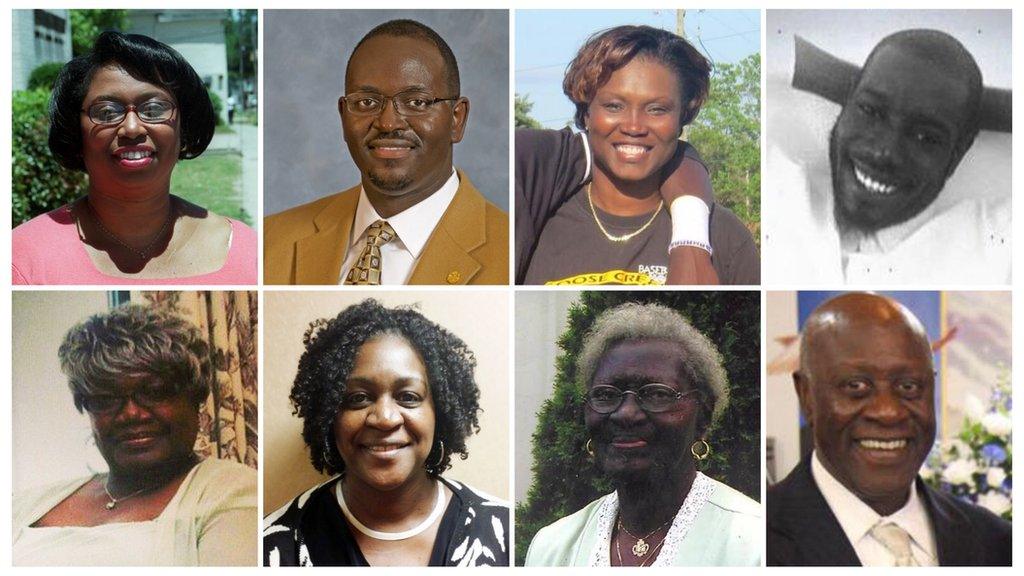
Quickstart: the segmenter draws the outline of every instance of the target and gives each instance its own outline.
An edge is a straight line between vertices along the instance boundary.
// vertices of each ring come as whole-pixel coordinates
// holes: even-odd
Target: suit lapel
[[[946,501],[947,496],[938,493],[918,478],[917,485],[921,491],[931,522],[938,558],[938,565],[943,566],[966,566],[976,564],[983,555],[973,549],[974,540],[968,519],[951,503]]]
[[[338,284],[341,267],[348,248],[352,225],[358,201],[360,188],[357,186],[342,193],[313,219],[317,232],[296,242],[295,266],[296,284]]]
[[[810,467],[810,457],[808,454],[787,480],[789,481],[783,505],[785,510],[785,521],[778,524],[777,529],[788,534],[797,545],[801,559],[800,564],[810,566],[861,566],[860,562],[852,545],[813,479]]]
[[[407,284],[467,284],[483,266],[469,253],[486,242],[486,209],[485,200],[462,171],[458,171],[460,182],[458,190],[426,244]]]

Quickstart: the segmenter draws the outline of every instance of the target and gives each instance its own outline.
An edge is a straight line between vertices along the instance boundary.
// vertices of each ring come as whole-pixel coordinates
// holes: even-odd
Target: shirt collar
[[[923,548],[930,539],[930,529],[926,510],[918,494],[916,482],[911,485],[910,495],[906,504],[901,509],[884,518],[843,485],[823,466],[815,450],[812,456],[811,469],[812,477],[850,542],[855,545],[879,522],[893,522],[908,532],[918,546]]]
[[[454,197],[460,183],[457,173],[453,168],[451,177],[435,192],[418,203],[386,220],[396,232],[398,239],[414,257],[418,258],[430,236]],[[370,225],[383,218],[379,215],[369,201],[364,188],[361,187],[356,213],[353,221],[351,246],[363,236]]]

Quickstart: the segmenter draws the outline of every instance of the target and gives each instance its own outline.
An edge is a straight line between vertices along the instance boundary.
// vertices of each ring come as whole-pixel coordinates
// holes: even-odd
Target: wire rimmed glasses
[[[124,121],[128,113],[134,112],[140,121],[151,124],[166,122],[172,118],[176,105],[168,100],[158,99],[154,99],[138,104],[126,104],[115,101],[98,101],[83,110],[94,124],[105,126],[117,125]]]
[[[411,90],[388,96],[379,93],[369,92],[356,92],[342,96],[346,111],[357,116],[376,116],[382,113],[386,104],[390,100],[396,112],[404,117],[425,115],[430,111],[431,107],[440,102],[449,101],[456,101],[460,97],[437,98],[427,92],[416,90]]]
[[[681,392],[665,384],[651,383],[634,390],[624,390],[615,386],[605,385],[598,385],[591,388],[587,391],[585,401],[590,408],[599,414],[609,414],[615,412],[623,403],[627,394],[632,394],[640,408],[647,412],[654,413],[670,411],[677,407],[681,399],[699,391],[695,389],[685,392]]]

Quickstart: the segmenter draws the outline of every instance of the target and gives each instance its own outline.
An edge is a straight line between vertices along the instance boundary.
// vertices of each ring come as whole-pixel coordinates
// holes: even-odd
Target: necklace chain
[[[618,520],[618,528],[626,534],[636,540],[631,550],[634,556],[638,558],[642,558],[651,551],[651,545],[645,541],[674,520],[674,516],[644,536],[640,537],[633,534],[626,529],[620,517]],[[664,541],[664,537],[661,542],[654,547],[657,549]],[[617,554],[618,552],[618,542],[617,544]],[[621,556],[620,561],[621,564]]]
[[[657,558],[657,552],[665,542],[666,538],[662,538],[661,541],[650,550],[651,556],[641,562],[637,567],[645,567],[649,566],[648,561],[652,564],[655,558]],[[618,560],[620,566],[624,566],[621,553],[620,541],[616,539],[615,543],[616,545],[616,553]],[[622,530],[629,534],[621,524],[620,521],[620,526]],[[636,555],[635,551],[633,555]]]
[[[174,219],[175,211],[172,206],[161,228],[153,240],[141,249],[135,248],[129,245],[112,232],[103,224],[98,215],[86,199],[85,203],[91,216],[103,233],[116,243],[133,253],[143,260],[148,260],[150,256],[149,252],[163,237],[170,222]]]
[[[106,495],[109,500],[105,505],[106,510],[113,510],[119,503],[137,496],[155,490],[159,486],[153,486],[145,487],[125,496],[119,498],[115,498],[110,491],[108,486],[109,478],[103,482],[103,488]]]
[[[591,184],[587,184],[587,197],[592,215],[596,223],[600,230],[607,239],[612,242],[626,242],[645,231],[655,220],[660,213],[664,205],[664,199],[660,200],[658,206],[648,221],[636,230],[630,233],[619,236],[612,235],[606,229],[598,216],[592,199],[591,188]]]
[[[439,481],[435,481],[438,487],[434,508],[425,520],[418,525],[408,530],[399,532],[384,532],[371,529],[358,520],[350,510],[344,498],[341,480],[336,485],[335,491],[337,500],[345,517],[353,527],[366,536],[378,540],[393,541],[409,539],[422,533],[435,523],[445,510],[445,500],[443,484]]]

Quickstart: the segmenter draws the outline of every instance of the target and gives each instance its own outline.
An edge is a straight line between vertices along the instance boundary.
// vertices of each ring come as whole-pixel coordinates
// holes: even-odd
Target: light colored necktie
[[[911,551],[911,538],[908,532],[894,523],[886,523],[874,526],[870,531],[871,536],[883,545],[895,558],[895,566],[899,567],[914,566],[920,566]]]
[[[395,232],[389,223],[383,220],[377,220],[367,230],[367,237],[364,247],[357,260],[346,276],[344,284],[349,285],[381,285],[381,246],[393,240],[396,236]]]

